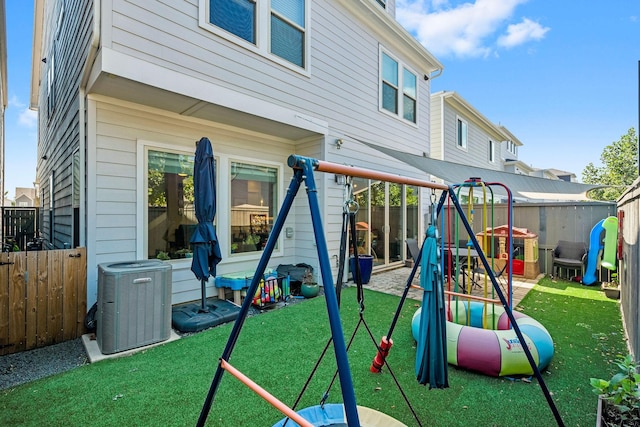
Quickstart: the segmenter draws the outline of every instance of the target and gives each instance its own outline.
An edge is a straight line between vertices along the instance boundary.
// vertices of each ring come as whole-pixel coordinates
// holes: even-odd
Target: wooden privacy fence
[[[0,355],[8,354],[45,346],[77,338],[84,333],[84,321],[86,313],[86,248],[74,249],[0,253]]]

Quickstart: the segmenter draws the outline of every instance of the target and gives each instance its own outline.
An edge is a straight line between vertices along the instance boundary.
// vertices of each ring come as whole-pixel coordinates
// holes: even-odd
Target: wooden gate
[[[86,313],[86,248],[74,249],[0,253],[0,355],[13,353],[58,343],[80,337],[84,332],[84,321]]]

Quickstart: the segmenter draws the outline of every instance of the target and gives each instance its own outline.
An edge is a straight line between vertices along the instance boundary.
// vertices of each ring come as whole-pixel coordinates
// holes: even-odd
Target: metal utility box
[[[98,265],[98,302],[96,335],[98,346],[103,354],[111,354],[166,340],[171,336],[171,265],[160,260],[139,260],[128,262],[104,263]]]

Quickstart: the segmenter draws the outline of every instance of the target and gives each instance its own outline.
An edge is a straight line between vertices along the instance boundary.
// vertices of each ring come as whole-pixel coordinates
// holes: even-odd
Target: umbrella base
[[[173,328],[181,332],[197,332],[225,323],[233,321],[237,318],[240,308],[228,300],[207,300],[206,306],[209,312],[202,312],[202,306],[201,301],[176,306],[172,308],[172,324]]]

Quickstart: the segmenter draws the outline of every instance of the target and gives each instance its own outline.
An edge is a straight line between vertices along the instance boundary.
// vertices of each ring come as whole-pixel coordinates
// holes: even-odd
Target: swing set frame
[[[340,318],[338,298],[334,288],[334,283],[322,219],[314,172],[332,173],[352,177],[366,178],[439,190],[443,192],[437,208],[439,214],[448,196],[459,214],[470,238],[508,316],[514,330],[521,343],[525,341],[507,300],[500,288],[487,259],[481,250],[470,224],[466,219],[455,191],[455,187],[363,168],[348,166],[296,155],[290,155],[287,162],[293,173],[287,192],[247,291],[247,295],[253,295],[257,291],[259,283],[273,252],[300,187],[304,183],[306,188],[318,257],[330,327],[346,420],[349,427],[359,427],[360,424],[351,372],[347,355],[347,349]],[[196,425],[200,427],[205,425],[214,399],[225,371],[235,376],[267,401],[301,426],[313,426],[309,422],[299,417],[296,413],[233,367],[229,361],[251,306],[251,298],[245,298],[219,361]],[[524,351],[558,425],[564,425],[549,391],[530,351],[527,346],[523,346]],[[404,300],[419,264],[422,253],[422,247],[407,282],[401,305]],[[392,333],[396,320],[394,319],[390,329]]]

